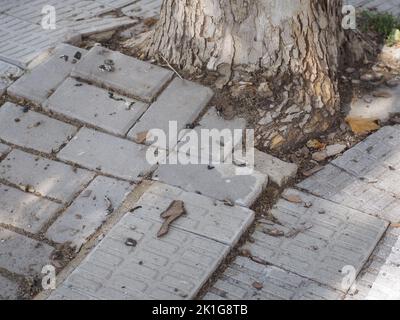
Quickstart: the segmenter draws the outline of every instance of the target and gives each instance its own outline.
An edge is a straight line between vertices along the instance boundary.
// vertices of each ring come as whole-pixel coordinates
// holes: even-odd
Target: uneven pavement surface
[[[199,124],[194,131],[204,128],[217,128],[244,129],[246,125],[244,119],[224,120],[212,105],[205,113],[213,93],[210,89],[176,77],[173,72],[98,46],[88,51],[62,43],[53,50],[49,58],[8,86],[6,101],[0,108],[0,238],[0,274],[6,284],[0,294],[7,299],[18,295],[18,287],[21,282],[39,278],[43,267],[50,264],[62,269],[62,249],[68,247],[77,252],[90,252],[70,275],[61,276],[58,289],[51,293],[50,298],[194,298],[203,286],[254,220],[254,212],[248,209],[263,191],[270,180],[282,184],[296,174],[297,167],[258,151],[257,169],[247,175],[237,175],[236,170],[243,169],[241,164],[224,163],[217,165],[178,165],[150,163],[145,154],[157,151],[169,160],[174,156],[189,157],[180,151],[181,143],[197,119]],[[146,141],[138,141],[138,136],[154,127],[168,130],[169,121],[174,121],[178,131],[184,130],[177,141],[164,147],[148,145]],[[157,231],[163,222],[160,216],[176,200],[183,201],[187,214],[175,222],[166,236],[157,239]],[[132,197],[137,199],[122,212],[118,209]],[[102,241],[97,245],[95,240],[88,249],[88,243],[96,238]],[[214,144],[222,148],[223,144],[215,139]],[[111,231],[101,232],[106,224]]]
[[[247,125],[243,119],[223,120],[209,103],[213,95],[211,89],[178,78],[169,70],[96,46],[88,51],[60,42],[134,23],[135,18],[154,15],[160,1],[51,1],[57,8],[61,28],[45,31],[40,27],[41,12],[32,12],[33,2],[41,9],[48,1],[0,1],[0,37],[5,45],[0,48],[0,96],[6,100],[0,107],[0,299],[22,298],[27,283],[40,282],[43,266],[54,265],[59,272],[56,290],[47,290],[38,298],[65,299],[191,299],[196,296],[255,220],[255,229],[241,249],[241,255],[232,260],[205,295],[206,299],[399,299],[400,255],[399,237],[400,205],[397,174],[400,169],[400,128],[396,126],[383,128],[308,179],[285,191],[272,210],[274,222],[258,216],[249,208],[271,182],[283,186],[296,174],[297,167],[256,150],[255,170],[249,175],[236,175],[239,165],[189,165],[149,164],[145,154],[156,150],[145,141],[139,141],[142,133],[156,127],[167,130],[169,121],[176,121],[177,129],[192,128],[195,121],[200,125],[192,130],[219,128],[242,129]],[[163,221],[160,215],[176,200],[184,201],[186,214],[175,221],[165,237],[156,238]],[[170,158],[181,155],[179,148],[189,130],[165,150],[155,148]],[[392,7],[382,7],[382,1],[358,1],[361,6],[377,6],[385,10],[394,10],[398,3],[391,1]],[[66,247],[79,254],[64,270],[63,256]],[[44,50],[50,53],[36,67],[30,65]],[[123,14],[113,15],[118,8]],[[23,75],[22,69],[32,69]]]

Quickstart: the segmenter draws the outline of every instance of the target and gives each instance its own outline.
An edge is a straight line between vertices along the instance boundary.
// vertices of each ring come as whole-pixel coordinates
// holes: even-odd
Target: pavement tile
[[[60,162],[50,160],[18,150],[13,150],[0,164],[0,178],[19,186],[21,189],[30,189],[41,195],[67,203],[93,179],[94,173],[73,167]]]
[[[29,111],[23,107],[7,102],[0,109],[0,138],[7,142],[31,149],[46,153],[56,152],[63,144],[67,142],[69,138],[75,134],[76,128],[73,126],[51,118],[39,113],[33,111]]]
[[[75,246],[78,250],[88,239],[102,224],[122,203],[129,192],[133,190],[134,186],[132,186],[128,183],[105,177],[97,177],[81,194],[71,205],[50,227],[46,234],[48,238],[58,243],[63,243],[70,242],[71,246]]]

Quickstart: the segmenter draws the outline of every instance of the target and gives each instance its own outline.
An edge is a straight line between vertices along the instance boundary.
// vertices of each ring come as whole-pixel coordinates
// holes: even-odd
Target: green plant
[[[366,10],[361,13],[361,27],[364,32],[371,30],[380,34],[385,37],[385,41],[388,46],[392,46],[400,42],[400,19],[397,17],[389,13],[381,13],[374,11]]]

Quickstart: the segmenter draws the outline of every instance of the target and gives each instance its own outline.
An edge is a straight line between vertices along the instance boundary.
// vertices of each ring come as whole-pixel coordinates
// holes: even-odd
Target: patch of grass
[[[366,10],[361,13],[362,29],[364,32],[369,31],[373,31],[378,33],[385,37],[386,43],[387,45],[392,46],[400,41],[400,19],[397,17],[389,13],[382,13],[370,10]]]

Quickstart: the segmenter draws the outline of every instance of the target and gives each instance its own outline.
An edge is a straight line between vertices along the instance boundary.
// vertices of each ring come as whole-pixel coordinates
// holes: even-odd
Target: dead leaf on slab
[[[173,201],[170,205],[160,216],[165,219],[165,220],[157,234],[157,237],[161,237],[167,234],[169,229],[170,224],[181,216],[181,215],[186,214],[186,211],[184,207],[184,203],[185,202],[176,200],[177,201]]]
[[[136,135],[134,139],[135,142],[139,144],[142,144],[146,142],[147,140],[148,131],[143,131],[145,132],[141,132],[137,134]]]
[[[400,223],[392,223],[391,226],[393,228],[400,228]]]
[[[300,196],[293,194],[285,195],[285,193],[282,197],[286,200],[293,203],[303,203],[303,201],[300,197]]]
[[[253,282],[252,286],[256,289],[258,290],[262,290],[263,288],[263,284],[259,282]]]
[[[303,175],[306,177],[309,177],[318,172],[322,170],[323,168],[324,167],[319,165],[309,170],[303,171]]]
[[[281,237],[285,236],[285,233],[283,231],[275,229],[266,229],[266,228],[262,230],[263,233],[270,236],[275,237]]]
[[[354,134],[366,134],[377,130],[381,127],[377,124],[376,119],[370,119],[356,118],[348,117],[347,116],[346,121],[349,125]]]

